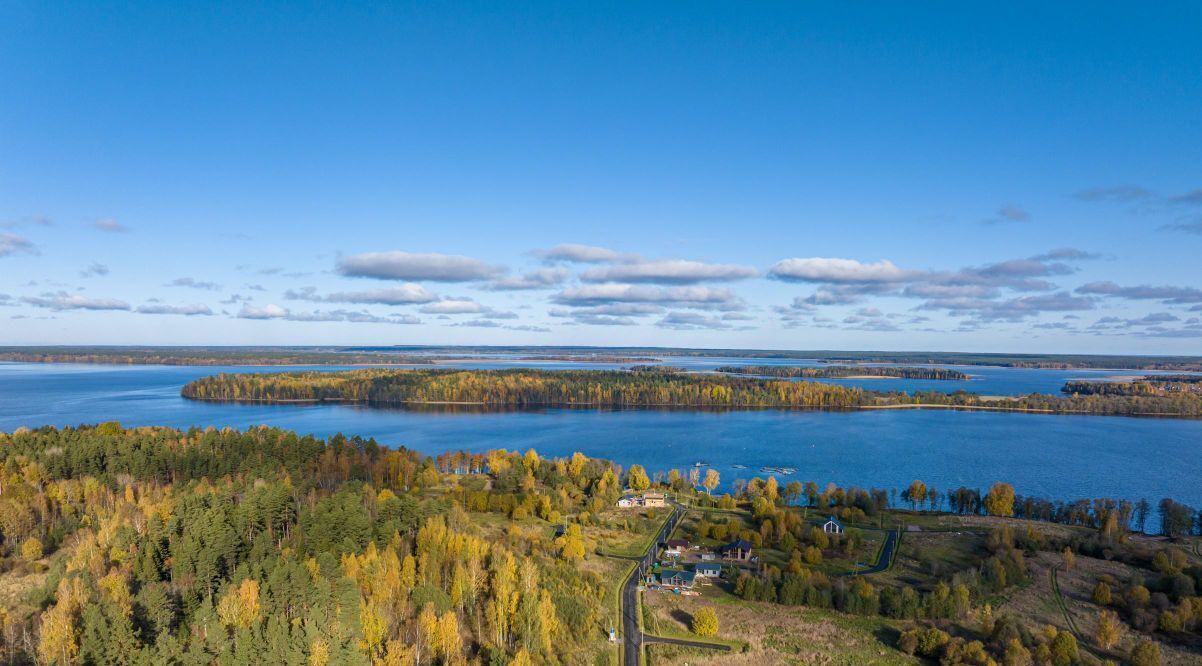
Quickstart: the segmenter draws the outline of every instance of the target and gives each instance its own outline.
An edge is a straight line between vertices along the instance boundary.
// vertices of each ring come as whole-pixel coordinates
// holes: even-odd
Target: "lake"
[[[278,367],[119,366],[0,363],[0,431],[44,425],[64,426],[115,420],[127,425],[247,427],[263,424],[324,436],[340,432],[374,437],[382,443],[432,453],[453,449],[535,449],[553,457],[578,451],[626,464],[641,463],[653,471],[690,467],[698,461],[711,463],[725,482],[758,475],[760,466],[795,467],[797,474],[777,479],[901,489],[916,477],[942,490],[963,485],[985,489],[996,480],[1013,482],[1018,493],[1063,499],[1105,496],[1154,502],[1167,495],[1196,507],[1202,504],[1202,420],[1189,420],[940,411],[750,411],[704,412],[641,410],[551,409],[512,412],[466,412],[414,411],[328,405],[243,405],[187,401],[179,396],[180,387],[193,379],[218,372],[281,371]],[[1114,371],[1067,371],[966,367],[965,371],[980,377],[966,382],[909,382],[901,380],[861,380],[858,385],[913,391],[913,385],[969,384],[979,393],[1055,392],[1066,377],[1122,375]],[[724,364],[762,362],[749,359],[674,359],[671,363],[701,370]],[[488,359],[462,363],[475,367],[516,367],[522,363]],[[538,363],[537,367],[597,367],[591,364]]]

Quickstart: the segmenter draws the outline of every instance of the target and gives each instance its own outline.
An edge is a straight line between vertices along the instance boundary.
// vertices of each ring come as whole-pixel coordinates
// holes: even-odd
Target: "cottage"
[[[752,544],[746,540],[740,539],[727,544],[718,550],[724,559],[737,561],[747,561],[751,559],[752,555]]]
[[[667,503],[664,493],[656,492],[648,492],[643,494],[641,506],[649,508],[666,507]]]
[[[845,526],[838,520],[832,516],[822,526],[824,532],[828,534],[837,534],[842,535],[845,531]]]
[[[694,567],[694,571],[697,577],[708,578],[718,578],[721,574],[721,565],[717,563],[699,563]]]
[[[631,508],[636,506],[636,498],[630,497],[623,497],[619,499],[617,504],[618,508]]]
[[[683,539],[669,539],[664,544],[667,555],[673,557],[680,557],[688,549],[689,545],[688,541]]]
[[[678,570],[665,570],[660,573],[661,584],[668,587],[681,588],[692,588],[695,582],[696,576],[694,572]]]

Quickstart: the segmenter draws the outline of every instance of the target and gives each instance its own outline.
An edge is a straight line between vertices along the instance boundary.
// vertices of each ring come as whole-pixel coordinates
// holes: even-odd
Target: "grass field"
[[[717,586],[708,586],[700,597],[686,597],[670,594],[646,593],[644,603],[662,635],[688,636],[692,614],[701,607],[708,605],[716,607],[720,624],[719,638],[745,645],[743,649],[728,653],[660,645],[648,646],[650,664],[703,666],[709,664],[763,666],[770,664],[820,664],[834,666],[850,666],[868,664],[888,666],[921,663],[893,648],[899,631],[895,623],[884,619],[855,617],[832,611],[744,601],[730,595]]]

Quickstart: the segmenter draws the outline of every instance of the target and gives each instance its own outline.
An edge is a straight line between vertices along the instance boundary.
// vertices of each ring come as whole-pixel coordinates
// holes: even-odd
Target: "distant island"
[[[758,365],[754,366],[722,366],[715,369],[720,373],[771,377],[778,378],[853,378],[860,377],[963,381],[971,378],[968,374],[955,370],[936,367],[910,367],[906,366],[890,367],[866,365],[862,366],[837,365],[818,367]]]
[[[1067,394],[1113,396],[1161,396],[1184,395],[1202,395],[1202,375],[1150,375],[1130,381],[1082,381],[1078,380],[1067,382],[1061,391]]]
[[[716,374],[579,370],[545,370],[363,369],[333,372],[241,373],[204,377],[184,385],[181,396],[196,400],[275,403],[336,402],[377,406],[470,405],[497,408],[560,407],[738,409],[872,409],[939,408],[1067,414],[1202,417],[1202,395],[1186,393],[1147,395],[1080,395],[1060,396],[1033,394],[1016,397],[992,397],[963,392],[885,392],[814,382]]]

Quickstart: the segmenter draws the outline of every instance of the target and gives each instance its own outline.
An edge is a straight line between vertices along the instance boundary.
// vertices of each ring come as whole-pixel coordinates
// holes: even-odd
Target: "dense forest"
[[[569,512],[578,516],[614,502],[620,489],[614,465],[582,457],[545,463],[533,453],[452,454],[434,459],[378,446],[374,441],[339,436],[325,441],[265,427],[242,432],[223,430],[126,429],[107,423],[96,427],[26,430],[0,436],[0,546],[5,600],[0,609],[2,655],[12,664],[287,664],[314,666],[338,664],[590,664],[603,648],[612,586],[578,561],[585,556],[577,529],[556,540],[544,525]],[[514,521],[497,527],[469,520],[465,505],[504,510]],[[26,581],[25,599],[13,601],[14,582]]]
[[[400,405],[468,404],[495,407],[578,406],[588,407],[767,408],[820,408],[831,409],[928,407],[1114,415],[1146,415],[1202,417],[1202,395],[1183,393],[1156,395],[1082,395],[1058,396],[1035,394],[1011,398],[987,397],[965,392],[876,392],[822,383],[730,375],[670,372],[497,370],[418,370],[365,369],[334,372],[315,371],[267,374],[224,374],[201,378],[184,386],[182,396],[200,400],[247,402],[343,402],[383,406]]]
[[[1133,381],[1122,382],[1098,381],[1071,381],[1066,383],[1062,390],[1066,394],[1124,396],[1160,396],[1185,393],[1202,394],[1202,376],[1190,375],[1149,375]]]
[[[956,370],[938,367],[901,366],[895,367],[868,365],[857,366],[829,365],[819,367],[810,367],[757,365],[755,366],[723,366],[716,368],[716,372],[722,373],[780,378],[829,378],[874,377],[928,380],[952,380],[961,381],[970,379],[969,375]]]
[[[287,348],[151,347],[0,347],[0,361],[35,363],[75,363],[129,365],[170,365],[193,366],[239,365],[421,365],[433,363],[433,358],[422,356],[406,356],[371,353],[352,353],[306,348]]]
[[[699,407],[801,407],[850,408],[864,403],[860,389],[806,382],[768,381],[754,378],[683,374],[669,372],[496,370],[383,370],[371,369],[340,372],[300,372],[263,375],[226,374],[202,378],[184,386],[182,395],[192,399],[243,401],[339,401],[380,405],[399,405],[409,403],[465,403],[498,406],[595,406],[613,407],[664,406]]]

